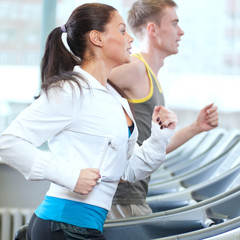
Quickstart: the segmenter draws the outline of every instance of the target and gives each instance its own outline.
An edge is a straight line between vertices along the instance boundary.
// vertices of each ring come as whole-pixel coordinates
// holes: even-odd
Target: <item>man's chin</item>
[[[127,58],[125,63],[130,63],[131,62],[131,58],[129,56],[128,60]]]
[[[177,48],[175,51],[174,50],[172,54],[177,54],[179,52]]]

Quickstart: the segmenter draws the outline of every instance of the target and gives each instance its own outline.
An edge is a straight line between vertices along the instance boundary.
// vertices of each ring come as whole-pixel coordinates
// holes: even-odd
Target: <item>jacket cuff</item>
[[[154,154],[161,155],[162,153],[162,156],[166,154],[166,148],[169,143],[172,136],[173,136],[174,130],[167,128],[160,129],[160,125],[152,121],[152,124],[151,135],[148,142],[148,146]]]
[[[34,178],[37,179],[37,173],[41,172],[45,175],[44,176],[39,176],[40,180],[43,177],[43,178],[59,185],[67,188],[71,190],[72,191],[74,191],[77,182],[80,174],[80,169],[74,167],[71,163],[59,162],[58,160],[54,159],[54,157],[50,152],[46,151],[39,151],[38,154],[37,158],[39,158],[35,162],[30,174],[29,179],[31,179],[31,175],[34,175]],[[48,162],[43,160],[48,159]]]

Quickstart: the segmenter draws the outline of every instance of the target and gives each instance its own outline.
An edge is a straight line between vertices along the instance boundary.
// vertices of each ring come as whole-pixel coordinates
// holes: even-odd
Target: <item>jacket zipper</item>
[[[108,140],[107,146],[105,150],[100,163],[98,168],[99,168],[100,171],[102,164],[104,160],[108,150],[110,146],[114,149],[116,150],[116,146],[112,144],[111,140]],[[100,183],[101,182],[101,178],[99,178],[97,182]]]

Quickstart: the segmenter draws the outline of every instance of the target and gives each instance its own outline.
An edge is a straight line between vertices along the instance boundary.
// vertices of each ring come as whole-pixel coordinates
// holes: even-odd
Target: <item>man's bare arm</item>
[[[218,120],[219,116],[218,115],[217,107],[212,104],[214,103],[212,103],[203,108],[199,113],[197,119],[192,123],[186,127],[179,130],[175,132],[175,133],[171,139],[166,151],[168,153],[174,150],[183,144],[196,135],[204,131],[208,131],[213,129],[217,127],[218,125]]]

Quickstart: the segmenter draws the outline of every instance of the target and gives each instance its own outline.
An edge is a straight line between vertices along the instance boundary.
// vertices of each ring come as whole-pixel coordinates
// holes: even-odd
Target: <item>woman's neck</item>
[[[89,61],[91,62],[83,63],[82,62],[81,68],[90,74],[94,77],[104,86],[106,86],[107,82],[107,79],[109,75],[110,71],[108,70],[107,69],[104,63],[100,61]]]

